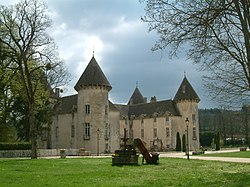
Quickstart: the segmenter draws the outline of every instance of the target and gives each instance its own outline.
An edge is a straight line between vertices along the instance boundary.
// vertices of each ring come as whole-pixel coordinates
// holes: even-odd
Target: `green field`
[[[36,160],[22,159],[0,159],[0,186],[83,186],[139,186],[195,186],[227,186],[225,187],[234,186],[250,186],[250,164],[232,163],[210,161],[192,160],[168,158],[160,158],[160,165],[154,165],[124,166],[122,167],[111,165],[111,158],[100,158],[96,159],[92,158],[80,158],[74,159],[40,159]]]
[[[239,151],[237,152],[224,153],[208,154],[204,154],[200,156],[218,157],[230,157],[245,158],[250,158],[250,151]]]

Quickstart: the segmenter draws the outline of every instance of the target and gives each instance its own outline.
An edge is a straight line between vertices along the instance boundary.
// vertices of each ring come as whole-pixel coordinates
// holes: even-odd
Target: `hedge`
[[[31,148],[31,144],[30,142],[26,142],[10,143],[3,142],[1,143],[0,144],[0,150],[30,150]]]

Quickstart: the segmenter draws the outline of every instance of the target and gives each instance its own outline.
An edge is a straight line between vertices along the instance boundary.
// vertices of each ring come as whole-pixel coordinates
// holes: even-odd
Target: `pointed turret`
[[[85,148],[93,153],[103,152],[111,145],[110,141],[110,137],[104,137],[105,133],[98,133],[101,132],[105,132],[104,127],[104,123],[108,129],[109,123],[109,99],[109,92],[112,88],[110,84],[97,62],[93,55],[89,63],[76,84],[74,88],[78,92],[77,97],[77,112],[81,117],[77,119],[77,127],[76,131],[81,132],[83,127],[84,130],[83,136],[79,136],[76,140],[77,146],[82,146],[83,144]],[[98,139],[108,141],[101,141],[97,143]]]
[[[76,84],[74,88],[75,88],[76,91],[78,91],[85,86],[103,86],[107,87],[108,90],[111,90],[112,88],[109,82],[98,64],[96,60],[93,56],[86,68],[85,70]]]
[[[139,87],[136,87],[130,99],[129,100],[128,105],[133,105],[138,104],[145,103],[145,101],[139,89],[137,88]]]
[[[194,100],[198,102],[200,101],[200,99],[195,91],[187,79],[186,76],[185,76],[176,94],[174,98],[175,101],[182,100]]]
[[[192,142],[190,145],[190,150],[195,150],[200,147],[199,146],[199,133],[196,132],[199,132],[199,113],[198,104],[200,100],[199,96],[197,94],[187,79],[185,75],[184,78],[174,98],[174,101],[178,110],[180,115],[178,132],[181,134],[186,136],[187,131],[185,130],[189,130],[190,133],[188,133],[188,139]],[[190,125],[188,127],[185,123],[188,118],[188,120]]]

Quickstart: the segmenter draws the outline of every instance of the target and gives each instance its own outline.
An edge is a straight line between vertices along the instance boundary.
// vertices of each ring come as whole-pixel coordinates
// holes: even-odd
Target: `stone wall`
[[[26,157],[30,157],[31,153],[31,150],[1,150],[0,153],[0,158],[17,158]],[[38,157],[45,157],[60,156],[60,149],[39,149],[38,152]],[[79,149],[66,149],[66,155],[71,156],[79,156]]]

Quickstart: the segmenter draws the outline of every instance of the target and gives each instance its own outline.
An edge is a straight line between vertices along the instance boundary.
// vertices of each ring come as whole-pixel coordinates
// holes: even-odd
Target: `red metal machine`
[[[149,152],[146,148],[141,140],[142,139],[136,138],[138,139],[134,139],[134,147],[137,147],[140,151],[143,156],[143,162],[145,158],[147,164],[157,164],[155,165],[159,164],[159,154],[157,153],[149,153]]]

